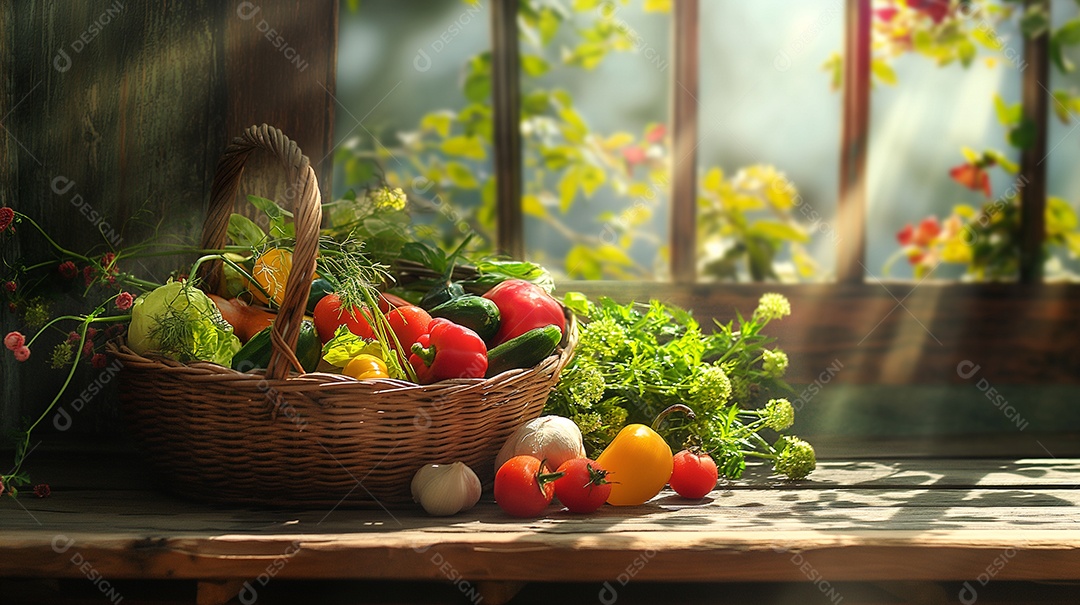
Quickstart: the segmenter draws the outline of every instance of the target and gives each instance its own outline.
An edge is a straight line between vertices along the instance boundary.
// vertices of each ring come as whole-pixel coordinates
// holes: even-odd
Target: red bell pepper
[[[500,327],[492,342],[492,346],[496,346],[536,328],[556,325],[565,335],[566,319],[561,305],[544,290],[532,283],[523,280],[511,279],[496,285],[483,296],[494,302],[500,311]]]
[[[413,352],[409,359],[421,384],[427,384],[453,378],[483,378],[487,369],[487,349],[483,340],[473,330],[441,318],[431,320],[427,332],[421,335],[412,347]]]

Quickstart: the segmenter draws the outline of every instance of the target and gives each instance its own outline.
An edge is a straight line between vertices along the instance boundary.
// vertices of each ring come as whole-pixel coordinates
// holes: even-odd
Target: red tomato
[[[561,305],[540,287],[522,280],[510,279],[495,286],[482,296],[494,302],[499,310],[501,316],[499,331],[491,342],[491,346],[496,346],[536,328],[555,324],[565,335],[566,329],[566,319]]]
[[[586,458],[569,459],[557,469],[565,475],[555,481],[555,495],[568,510],[575,513],[591,513],[600,508],[607,500],[611,491],[611,485],[606,479],[607,471],[603,469],[593,460]]]
[[[563,475],[556,473],[549,473],[545,464],[533,456],[521,455],[512,458],[505,462],[497,472],[494,485],[494,496],[497,504],[507,513],[513,516],[526,518],[539,516],[551,502],[555,489],[553,482]]]
[[[324,344],[331,339],[339,326],[346,325],[352,333],[363,338],[374,339],[375,335],[364,314],[362,306],[349,310],[343,309],[340,297],[336,294],[328,294],[319,301],[314,309],[313,316],[317,333]]]
[[[386,313],[387,320],[401,346],[400,350],[404,352],[410,352],[412,346],[419,338],[423,334],[427,333],[432,318],[428,312],[418,306],[410,305],[404,305],[396,308]]]
[[[682,497],[690,499],[701,499],[715,488],[719,477],[717,466],[709,454],[700,451],[682,450],[673,457],[673,470],[669,482],[670,487]]]

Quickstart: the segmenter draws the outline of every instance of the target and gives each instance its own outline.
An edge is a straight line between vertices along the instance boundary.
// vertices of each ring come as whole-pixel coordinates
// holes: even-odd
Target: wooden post
[[[872,13],[870,0],[848,0],[846,19],[843,88],[843,120],[841,138],[841,159],[838,210],[838,225],[842,237],[838,243],[837,258],[837,281],[841,283],[860,283],[864,280],[866,216],[866,173],[870,104],[871,48],[870,38]]]
[[[524,258],[524,232],[521,199],[523,177],[520,123],[519,49],[517,20],[518,10],[517,0],[494,0],[491,4],[492,50],[492,84],[494,168],[496,177],[497,246],[500,251],[517,259]]]
[[[1035,138],[1030,146],[1022,151],[1020,173],[1021,216],[1020,283],[1036,283],[1042,279],[1042,247],[1045,236],[1046,178],[1048,100],[1049,94],[1045,87],[1049,84],[1048,32],[1044,32],[1035,38],[1025,39],[1022,93],[1023,119],[1034,125]],[[1045,0],[1028,0],[1027,5],[1040,5],[1049,13],[1049,3]]]
[[[673,28],[674,66],[672,131],[673,135],[673,177],[671,190],[670,267],[673,281],[680,283],[692,283],[696,280],[697,240],[696,210],[697,198],[697,166],[699,91],[699,0],[677,0],[674,4]]]

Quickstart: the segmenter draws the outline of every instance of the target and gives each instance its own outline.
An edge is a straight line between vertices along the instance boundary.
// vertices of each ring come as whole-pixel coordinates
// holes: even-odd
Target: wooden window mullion
[[[866,169],[868,150],[871,74],[871,0],[847,0],[844,54],[843,97],[838,218],[840,238],[837,245],[837,282],[842,283],[862,283],[865,275],[866,202]]]
[[[1023,70],[1022,95],[1023,119],[1034,125],[1035,136],[1030,146],[1022,151],[1019,180],[1021,200],[1020,283],[1034,283],[1040,281],[1042,276],[1042,247],[1045,235],[1046,175],[1048,116],[1049,54],[1049,33],[1045,32],[1035,38],[1024,39],[1024,56],[1027,67]],[[1042,5],[1049,14],[1049,3],[1044,0],[1031,0],[1028,5]]]
[[[673,146],[673,179],[671,187],[670,268],[673,281],[680,283],[693,283],[696,279],[697,245],[696,240],[697,168],[699,94],[699,0],[677,0],[674,4],[673,21],[674,71],[672,120]]]
[[[518,7],[517,0],[495,0],[490,3],[492,35],[492,75],[493,137],[494,166],[496,186],[497,247],[499,251],[517,259],[524,259],[524,232],[521,200],[523,179],[521,121],[520,67],[517,17]]]

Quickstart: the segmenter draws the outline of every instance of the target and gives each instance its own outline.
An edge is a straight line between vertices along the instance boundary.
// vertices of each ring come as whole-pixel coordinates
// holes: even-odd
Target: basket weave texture
[[[298,507],[401,507],[411,504],[410,485],[413,474],[424,464],[464,462],[490,487],[495,455],[509,435],[526,421],[538,417],[576,343],[577,329],[571,313],[561,348],[534,368],[508,371],[489,379],[456,379],[423,386],[396,380],[356,380],[340,375],[321,373],[300,374],[294,350],[315,269],[322,206],[314,171],[296,145],[276,129],[264,125],[249,128],[229,146],[218,165],[203,234],[203,248],[218,249],[225,243],[226,229],[245,161],[254,150],[267,150],[280,160],[298,196],[293,210],[297,236],[292,268],[273,333],[273,353],[267,371],[243,373],[208,362],[182,363],[160,357],[139,355],[120,345],[112,350],[124,366],[119,378],[121,406],[127,425],[162,486],[185,497],[221,503]],[[222,282],[220,264],[207,266],[202,278],[206,291],[215,291]]]

